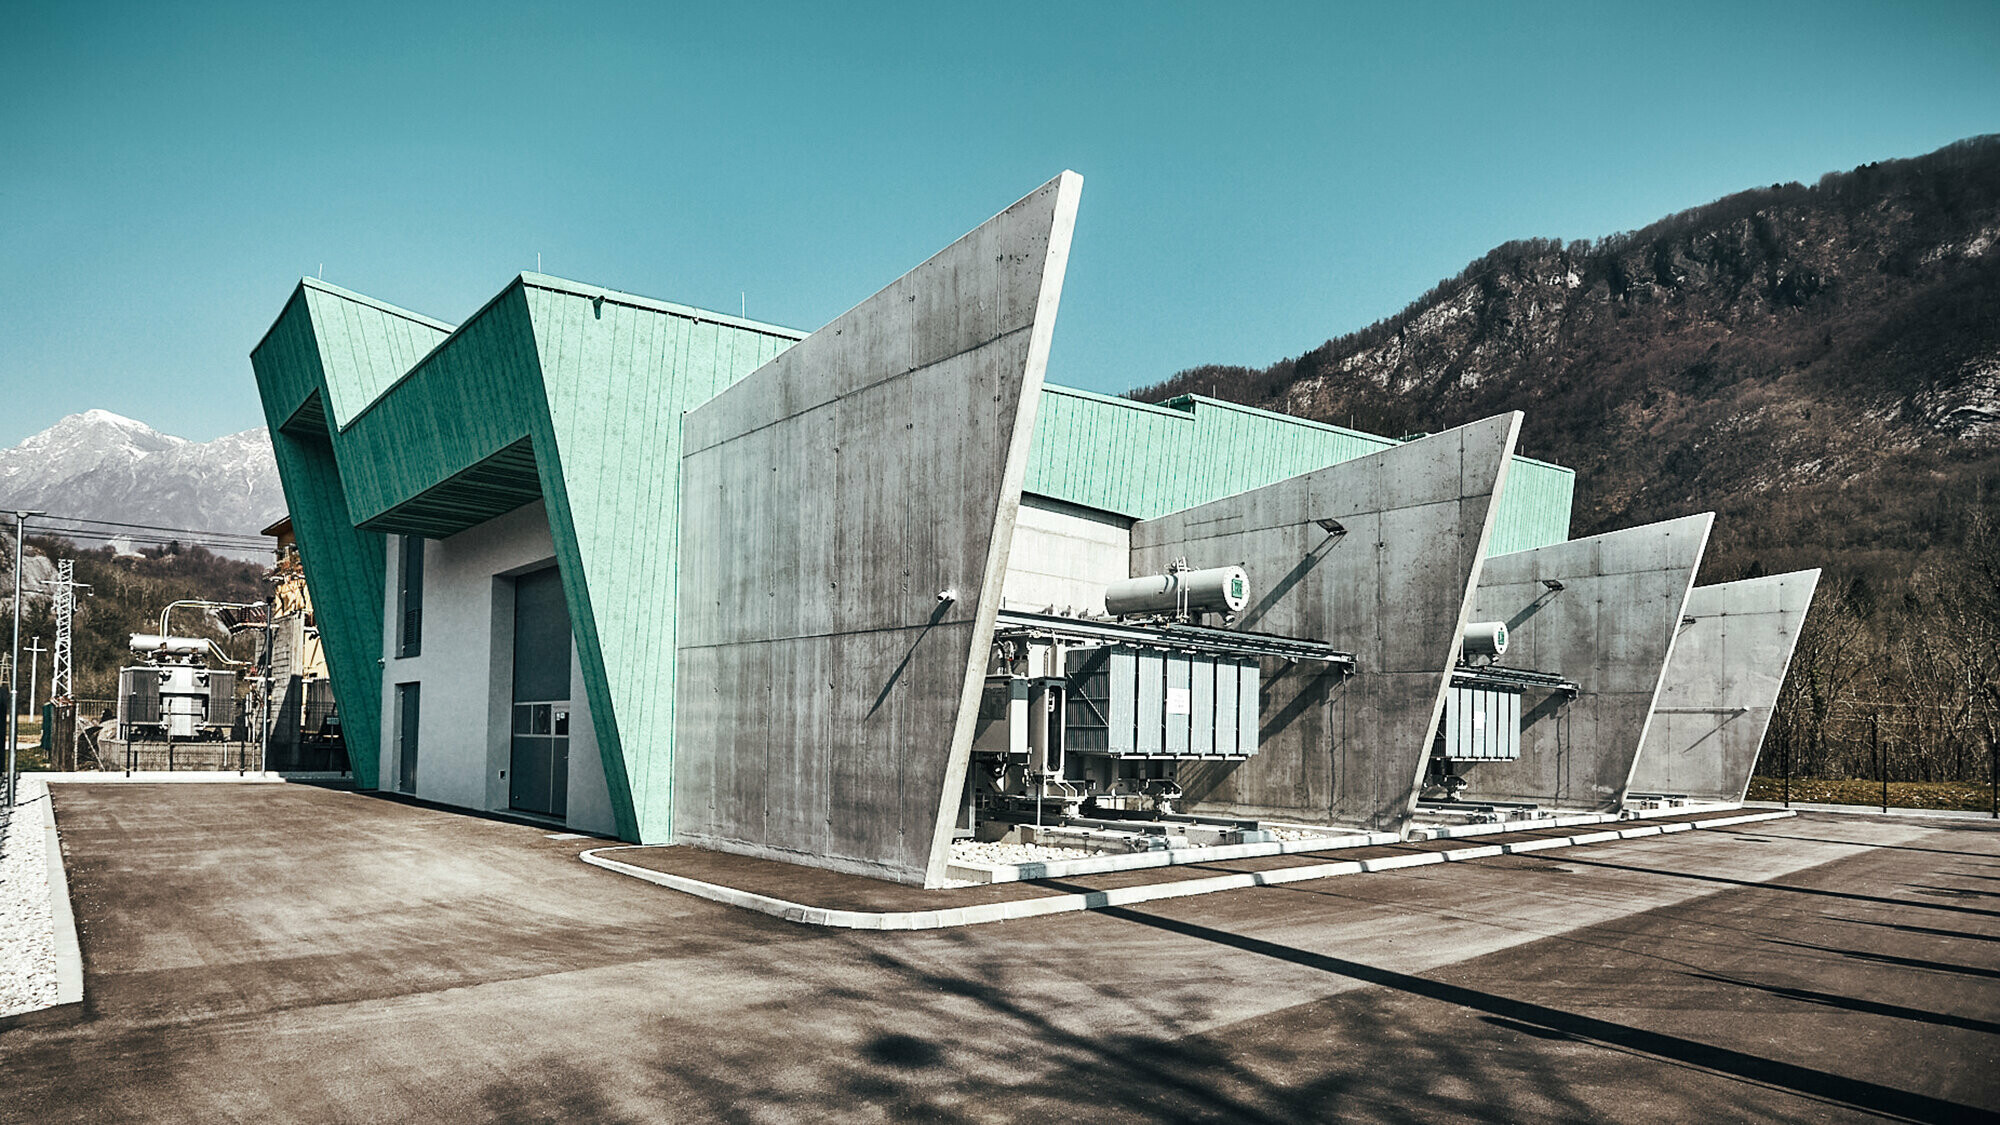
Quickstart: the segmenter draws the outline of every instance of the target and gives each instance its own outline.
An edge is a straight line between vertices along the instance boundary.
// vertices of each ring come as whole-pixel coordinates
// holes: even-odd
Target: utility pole
[[[270,769],[269,754],[269,739],[273,718],[271,704],[274,682],[274,621],[278,608],[276,573],[266,579],[273,584],[265,606],[265,617],[263,633],[262,689],[260,695],[261,722],[260,727],[260,773],[268,773]],[[294,768],[296,768],[296,753],[294,753]]]
[[[19,638],[23,608],[21,587],[24,565],[23,550],[25,522],[30,518],[45,513],[18,509],[15,513],[16,528],[13,573],[13,627],[10,653],[6,763],[6,804],[10,809],[16,805],[17,785],[18,710],[17,706]]]
[[[40,639],[37,635],[33,640],[32,646],[28,650],[31,655],[30,696],[30,704],[26,713],[31,717],[37,714],[37,698],[39,655],[49,650],[42,648],[40,644]]]

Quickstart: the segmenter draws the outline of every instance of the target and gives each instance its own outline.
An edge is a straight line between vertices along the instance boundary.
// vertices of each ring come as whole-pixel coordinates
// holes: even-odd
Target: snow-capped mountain
[[[0,510],[32,509],[49,513],[45,519],[30,524],[30,529],[76,529],[79,545],[101,546],[109,535],[125,539],[119,546],[146,546],[172,538],[188,545],[203,542],[201,535],[71,523],[63,517],[230,535],[239,543],[256,540],[259,531],[285,513],[285,505],[267,431],[262,427],[200,443],[161,433],[138,421],[104,410],[95,409],[63,418],[53,426],[0,453]],[[259,552],[216,542],[210,549],[240,557],[255,557]]]

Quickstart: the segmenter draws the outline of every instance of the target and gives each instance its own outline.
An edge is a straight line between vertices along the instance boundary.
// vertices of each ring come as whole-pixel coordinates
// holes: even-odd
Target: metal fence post
[[[1785,807],[1789,808],[1791,804],[1791,780],[1792,768],[1791,739],[1789,730],[1787,730],[1783,742],[1783,799]]]
[[[1881,790],[1881,809],[1885,815],[1888,810],[1888,783],[1885,760],[1879,740],[1879,712],[1870,711],[1871,745],[1875,754]]]
[[[13,807],[16,801],[16,754],[18,738],[18,661],[22,611],[22,576],[24,568],[23,532],[26,520],[35,513],[18,510],[15,514],[15,540],[13,562],[13,599],[12,606],[13,630],[11,654],[8,667],[5,767],[5,800],[8,807]]]

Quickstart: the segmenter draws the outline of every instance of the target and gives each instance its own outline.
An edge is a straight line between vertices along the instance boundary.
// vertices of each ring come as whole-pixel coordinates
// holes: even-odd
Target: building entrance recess
[[[552,567],[520,576],[515,582],[515,597],[509,805],[511,809],[558,818],[567,816],[570,703],[570,626],[558,571]]]

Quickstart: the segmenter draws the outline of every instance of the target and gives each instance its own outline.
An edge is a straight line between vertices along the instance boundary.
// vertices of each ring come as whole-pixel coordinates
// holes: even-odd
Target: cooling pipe
[[[1114,616],[1208,612],[1231,614],[1240,613],[1248,603],[1249,586],[1246,573],[1241,567],[1231,566],[1198,570],[1185,570],[1128,579],[1111,585],[1105,591],[1106,612]]]
[[[133,652],[147,655],[160,654],[179,656],[207,654],[209,641],[204,638],[165,636],[154,634],[131,634],[129,646]]]
[[[1469,659],[1476,657],[1499,657],[1506,652],[1509,642],[1508,628],[1504,622],[1475,622],[1466,626],[1463,636],[1462,658]]]
[[[154,634],[130,634],[129,647],[134,653],[154,658],[167,657],[199,657],[213,663],[235,666],[245,663],[230,657],[208,638],[177,637]]]

